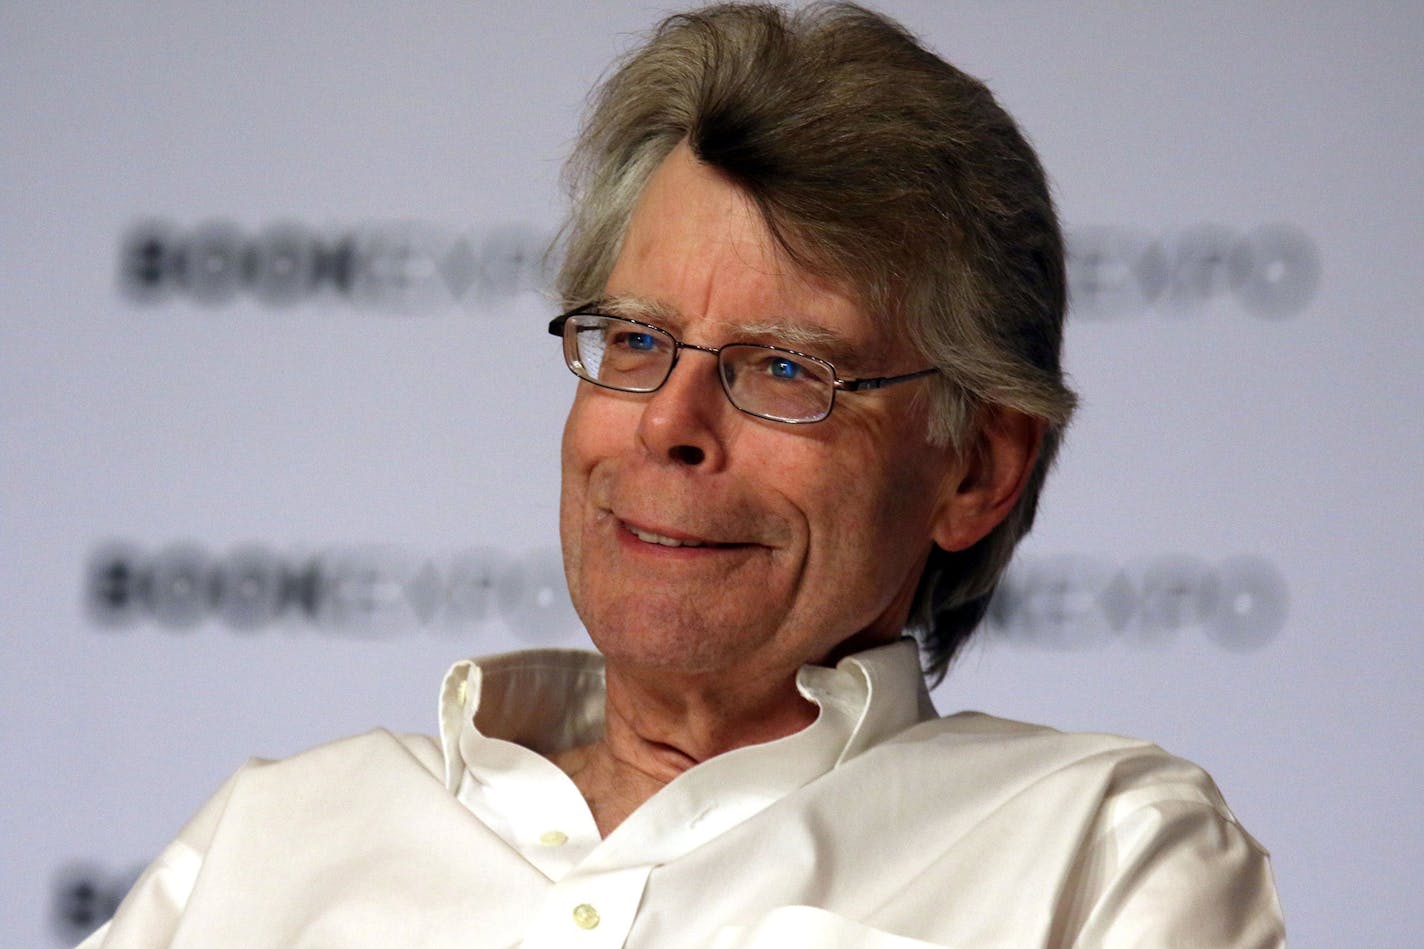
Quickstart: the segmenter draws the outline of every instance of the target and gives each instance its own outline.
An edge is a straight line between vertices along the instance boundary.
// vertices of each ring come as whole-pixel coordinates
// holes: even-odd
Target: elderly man
[[[567,311],[550,325],[580,382],[564,433],[561,532],[570,593],[600,655],[542,650],[457,664],[444,683],[440,740],[375,733],[240,771],[154,864],[92,946],[252,946],[1262,946],[1279,944],[1282,930],[1266,858],[1200,770],[1139,741],[1058,732],[969,713],[938,719],[924,689],[914,631],[936,678],[977,623],[1018,538],[1026,531],[1072,401],[1058,364],[1065,297],[1062,242],[1039,163],[984,87],[927,52],[892,22],[852,7],[818,8],[795,17],[767,8],[720,7],[670,19],[612,75],[595,104],[572,164],[575,198],[560,286]]]

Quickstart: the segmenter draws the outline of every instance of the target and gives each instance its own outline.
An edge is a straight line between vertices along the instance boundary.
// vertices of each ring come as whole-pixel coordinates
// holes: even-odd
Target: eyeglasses
[[[934,367],[885,378],[839,379],[833,365],[820,358],[781,347],[737,342],[714,348],[684,343],[660,327],[634,320],[575,309],[550,321],[549,333],[562,337],[565,360],[571,371],[584,381],[613,390],[637,393],[655,392],[667,381],[682,349],[696,350],[716,356],[722,389],[733,406],[743,413],[772,421],[797,424],[819,422],[830,415],[837,391],[852,392],[875,389],[933,374]]]

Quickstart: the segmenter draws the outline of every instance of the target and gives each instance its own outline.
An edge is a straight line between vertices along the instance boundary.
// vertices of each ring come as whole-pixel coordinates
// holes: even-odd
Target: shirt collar
[[[538,649],[457,662],[446,675],[440,694],[440,721],[446,785],[454,794],[467,767],[473,773],[503,766],[509,742],[544,755],[597,740],[602,731],[604,711],[604,664],[600,654],[575,650]],[[936,714],[921,677],[915,640],[907,638],[843,658],[834,668],[804,665],[797,675],[798,691],[821,710],[816,720],[804,730],[771,742],[740,748],[688,770],[677,782],[700,784],[713,779],[706,766],[719,762],[737,765],[735,787],[725,783],[726,774],[717,775],[723,793],[743,792],[769,801],[803,785],[867,749]]]

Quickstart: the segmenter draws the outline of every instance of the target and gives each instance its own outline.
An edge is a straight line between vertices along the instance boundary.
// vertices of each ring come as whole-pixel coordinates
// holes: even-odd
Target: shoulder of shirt
[[[419,766],[438,779],[443,773],[443,761],[438,741],[431,736],[420,734],[396,734],[382,727],[363,733],[330,741],[280,759],[254,758],[248,760],[238,774],[256,771],[291,771],[328,770],[358,763],[380,763],[385,766],[412,764]]]
[[[1040,759],[1055,761],[1112,754],[1169,758],[1174,757],[1150,741],[1107,733],[1067,732],[1044,725],[1002,718],[976,711],[961,712],[917,722],[890,740],[886,744],[933,744],[1006,755],[1026,754]]]
[[[893,758],[923,760],[931,774],[941,770],[948,779],[958,780],[971,773],[976,781],[998,783],[1003,789],[1069,785],[1100,800],[1114,800],[1116,811],[1172,801],[1208,806],[1235,824],[1235,819],[1209,774],[1197,764],[1172,754],[1149,741],[1110,734],[1065,732],[1045,726],[1005,719],[977,712],[961,712],[918,723],[873,750]]]
[[[381,728],[366,733],[331,741],[282,759],[251,758],[235,771],[184,826],[172,846],[199,854],[206,850],[219,825],[228,820],[230,809],[237,799],[248,805],[255,799],[287,809],[299,799],[312,796],[329,801],[329,791],[370,783],[362,777],[377,774],[399,780],[413,778],[423,785],[428,778],[439,782],[443,766],[438,744],[433,738],[421,735],[398,735]]]

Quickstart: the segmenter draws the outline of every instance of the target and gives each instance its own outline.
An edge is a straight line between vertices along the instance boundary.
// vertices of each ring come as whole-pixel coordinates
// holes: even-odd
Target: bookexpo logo
[[[440,559],[389,546],[345,547],[307,556],[284,554],[259,545],[240,546],[215,556],[195,544],[177,543],[150,552],[128,543],[111,543],[96,549],[85,572],[84,597],[89,616],[101,627],[120,630],[146,621],[176,634],[191,631],[210,620],[236,634],[254,635],[273,628],[310,629],[324,635],[362,639],[387,639],[419,632],[458,631],[498,620],[520,636],[541,643],[576,633],[580,625],[569,601],[558,550],[542,549],[520,554],[489,548],[468,549]],[[1197,631],[1225,649],[1248,652],[1272,641],[1284,626],[1289,600],[1285,579],[1268,560],[1251,556],[1231,557],[1214,564],[1186,555],[1164,555],[1124,567],[1092,557],[1073,554],[1013,562],[986,615],[984,634],[1030,647],[1054,650],[1095,648],[1116,640],[1139,646],[1166,645],[1186,631]]]
[[[1127,228],[1097,227],[1077,230],[1068,236],[1068,264],[1073,316],[1088,319],[1111,319],[1140,315],[1153,308],[1168,314],[1190,315],[1216,300],[1230,299],[1252,315],[1267,319],[1283,319],[1299,315],[1312,301],[1318,288],[1322,268],[1319,253],[1309,234],[1285,224],[1266,225],[1243,233],[1222,225],[1204,224],[1166,235],[1153,235]]]
[[[56,937],[66,945],[73,945],[86,937],[111,917],[143,869],[141,865],[120,871],[111,870],[89,862],[71,864],[58,871],[53,884],[51,919]]]
[[[83,585],[88,615],[101,627],[120,629],[146,621],[173,632],[191,631],[210,619],[236,634],[253,635],[275,627],[352,638],[387,639],[422,631],[460,631],[499,619],[515,634],[539,642],[560,638],[580,628],[566,589],[558,550],[536,550],[521,554],[489,548],[465,549],[447,557],[434,557],[391,546],[357,546],[329,549],[309,556],[282,553],[260,545],[240,546],[215,556],[196,544],[176,543],[151,552],[126,542],[102,545],[89,560]]]
[[[214,307],[243,297],[273,308],[324,300],[391,312],[433,312],[454,304],[505,299],[521,292],[541,290],[549,285],[546,252],[551,236],[527,225],[508,224],[481,234],[459,233],[428,223],[391,222],[366,225],[348,231],[322,232],[297,223],[280,223],[250,234],[230,222],[212,221],[186,232],[161,221],[146,221],[132,228],[119,245],[118,281],[126,297],[148,305],[179,297]]]
[[[1189,630],[1200,634],[1230,651],[1249,651],[1268,645],[1283,629],[1290,599],[1285,578],[1271,562],[1256,556],[1232,556],[1214,564],[1190,555],[1166,554],[1124,566],[1089,556],[1071,554],[1013,562],[986,614],[985,633],[1035,649],[1077,650],[1101,647],[1115,641],[1146,647],[1165,647]]]
[[[495,301],[528,291],[540,291],[550,285],[549,233],[525,224],[507,224],[476,235],[421,222],[384,222],[343,230],[319,230],[297,223],[277,223],[249,233],[232,222],[217,220],[186,230],[153,219],[134,226],[120,241],[118,280],[127,298],[148,305],[179,298],[214,307],[243,298],[276,308],[324,300],[388,312],[434,312],[456,304]],[[1068,235],[1068,268],[1074,315],[1087,319],[1114,319],[1157,310],[1178,314],[1192,313],[1215,300],[1230,299],[1255,316],[1276,320],[1297,315],[1311,303],[1320,283],[1321,257],[1309,235],[1289,224],[1271,224],[1240,232],[1224,225],[1203,224],[1160,236],[1125,227],[1087,227]]]

